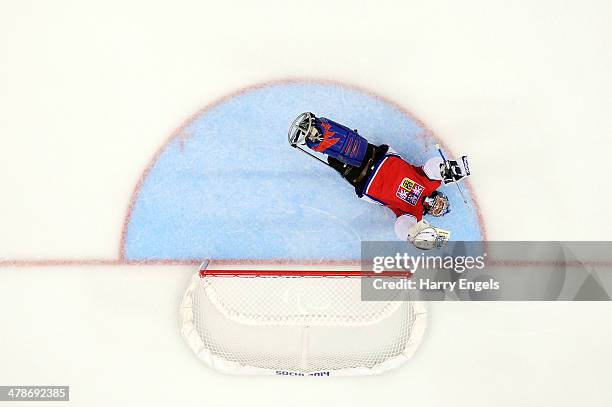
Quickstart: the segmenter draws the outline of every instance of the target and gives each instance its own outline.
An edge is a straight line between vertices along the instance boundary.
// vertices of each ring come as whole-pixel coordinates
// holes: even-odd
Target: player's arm
[[[434,247],[439,247],[450,239],[450,232],[433,226],[424,220],[417,221],[415,216],[408,214],[403,214],[397,218],[394,227],[395,234],[400,240],[410,242],[420,249],[428,250]]]

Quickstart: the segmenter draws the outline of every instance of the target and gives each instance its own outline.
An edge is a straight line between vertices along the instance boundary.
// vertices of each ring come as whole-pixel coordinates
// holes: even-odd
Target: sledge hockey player
[[[413,165],[402,159],[396,151],[384,144],[376,146],[371,144],[354,130],[328,119],[306,112],[296,117],[289,130],[289,144],[322,161],[334,169],[353,186],[358,197],[387,207],[393,211],[397,217],[394,227],[395,233],[400,240],[412,242],[419,249],[428,249],[441,246],[450,239],[450,232],[433,226],[423,219],[425,213],[439,218],[450,212],[450,203],[447,196],[436,190],[441,186],[457,182],[470,174],[467,157],[463,156],[460,162],[446,160],[441,157],[432,157],[421,167]],[[302,146],[327,156],[326,162],[304,150]]]

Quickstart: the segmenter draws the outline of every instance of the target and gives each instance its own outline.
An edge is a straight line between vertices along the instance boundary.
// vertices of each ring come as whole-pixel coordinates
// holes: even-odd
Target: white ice
[[[453,151],[469,153],[475,174],[471,181],[484,216],[489,240],[608,240],[612,224],[607,183],[612,129],[612,26],[612,3],[605,1],[430,1],[322,2],[295,3],[275,1],[246,2],[32,1],[4,0],[0,6],[0,262],[0,384],[70,384],[72,406],[146,405],[220,406],[315,405],[361,406],[403,404],[424,406],[611,405],[612,392],[608,387],[612,332],[609,303],[431,303],[430,323],[424,343],[411,363],[385,376],[334,380],[228,377],[212,372],[193,357],[178,333],[177,306],[194,268],[186,266],[98,266],[14,267],[13,259],[117,259],[119,239],[132,190],[156,150],[184,120],[204,106],[242,87],[283,78],[328,79],[362,86],[395,101],[424,121]]]

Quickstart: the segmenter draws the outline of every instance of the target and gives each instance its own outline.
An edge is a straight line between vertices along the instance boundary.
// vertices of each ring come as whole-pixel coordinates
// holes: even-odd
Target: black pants
[[[330,166],[334,169],[355,188],[356,193],[360,198],[363,194],[363,190],[370,175],[377,163],[383,159],[390,146],[383,144],[377,147],[369,143],[367,149],[363,163],[358,167],[346,164],[335,158],[327,156],[327,160]]]

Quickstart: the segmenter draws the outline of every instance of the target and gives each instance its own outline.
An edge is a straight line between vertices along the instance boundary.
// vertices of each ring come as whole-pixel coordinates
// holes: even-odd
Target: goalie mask
[[[440,217],[445,215],[450,212],[450,202],[447,196],[440,192],[434,190],[433,194],[425,198],[423,202],[425,209],[425,213],[433,216]]]

